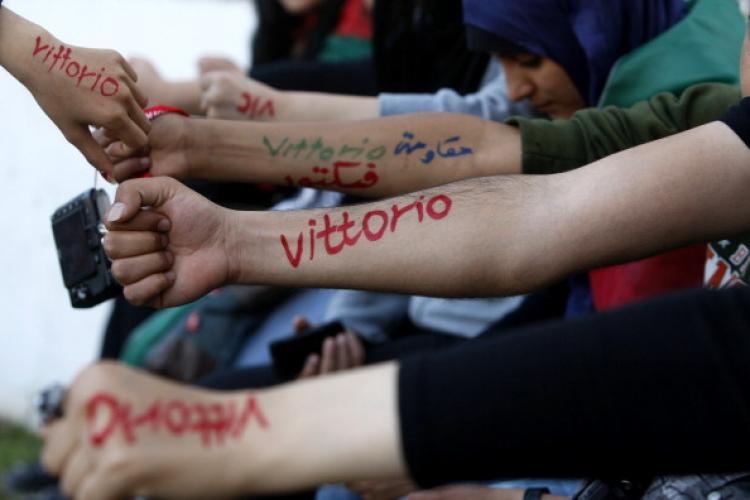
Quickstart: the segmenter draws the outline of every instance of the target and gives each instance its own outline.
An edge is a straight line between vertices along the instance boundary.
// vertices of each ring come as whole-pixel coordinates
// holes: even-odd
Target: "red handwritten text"
[[[86,408],[86,415],[91,427],[98,427],[92,431],[90,438],[93,446],[102,446],[119,431],[128,444],[135,444],[137,440],[137,431],[142,428],[147,428],[152,432],[163,432],[176,437],[192,434],[201,436],[203,447],[209,447],[214,443],[221,446],[228,439],[240,439],[250,421],[253,417],[261,428],[268,428],[269,424],[254,397],[249,396],[238,413],[235,402],[230,402],[225,405],[217,404],[187,403],[179,400],[163,401],[156,401],[142,414],[134,416],[131,405],[108,393],[98,393],[90,399]]]
[[[54,70],[61,72],[76,82],[76,87],[80,87],[83,83],[91,92],[98,92],[105,97],[115,96],[119,91],[119,83],[117,79],[110,77],[103,78],[106,71],[104,67],[97,71],[89,71],[88,66],[75,59],[72,48],[67,48],[62,44],[57,47],[42,43],[41,37],[37,36],[32,56],[35,60],[39,57],[43,65],[49,64],[48,73]]]
[[[364,164],[359,162],[336,161],[331,168],[327,167],[316,166],[311,169],[312,174],[319,176],[319,178],[307,177],[302,177],[296,180],[290,176],[285,177],[286,182],[291,186],[307,187],[323,189],[363,189],[375,186],[379,182],[379,177],[376,171],[377,165],[373,163]],[[359,171],[362,168],[364,172]]]
[[[244,102],[236,108],[238,112],[248,116],[253,119],[266,117],[275,118],[275,109],[273,99],[268,99],[264,103],[261,97],[255,96],[248,92],[243,92],[241,96]]]
[[[393,233],[397,231],[399,221],[409,213],[415,213],[418,223],[422,223],[426,216],[435,221],[443,219],[449,215],[452,207],[452,199],[446,195],[437,195],[425,201],[424,195],[411,203],[401,206],[394,204],[390,207],[390,212],[385,210],[373,210],[366,212],[359,223],[350,219],[349,211],[343,211],[341,215],[342,219],[339,224],[333,223],[329,214],[323,215],[322,220],[310,219],[308,223],[308,229],[299,233],[296,239],[296,247],[293,251],[286,235],[280,235],[280,242],[289,263],[293,268],[298,268],[301,262],[305,247],[309,249],[309,261],[314,260],[317,240],[322,240],[325,252],[329,255],[336,255],[342,252],[346,246],[353,247],[360,241],[362,236],[368,241],[375,242],[384,237],[387,232]],[[317,230],[321,225],[323,229]]]

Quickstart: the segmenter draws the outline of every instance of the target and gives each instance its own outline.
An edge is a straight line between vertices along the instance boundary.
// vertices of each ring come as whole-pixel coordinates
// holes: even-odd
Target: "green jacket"
[[[569,120],[557,120],[514,118],[507,123],[518,126],[522,133],[523,161],[523,172],[527,174],[550,174],[563,172],[588,164],[622,150],[669,136],[716,120],[730,107],[741,100],[739,87],[723,84],[701,84],[689,88],[678,97],[671,93],[662,93],[626,109],[611,106],[603,109],[589,109],[578,112]]]
[[[611,105],[626,107],[647,99],[661,92],[679,93],[697,83],[711,82],[733,84],[739,83],[738,63],[746,27],[746,23],[736,0],[692,0],[689,4],[689,11],[684,19],[656,38],[621,58],[612,70],[600,101],[600,107]]]
[[[741,96],[738,87],[722,84],[701,84],[688,89],[679,98],[669,93],[661,94],[627,109],[613,107],[586,110],[576,113],[571,120],[535,120],[515,118],[511,121],[521,127],[523,146],[523,172],[529,174],[548,174],[561,172],[582,166],[622,150],[678,133],[716,120],[731,106],[739,102]],[[709,244],[705,273],[705,284],[712,288],[723,288],[741,283],[746,285],[750,284],[750,233],[740,237]]]

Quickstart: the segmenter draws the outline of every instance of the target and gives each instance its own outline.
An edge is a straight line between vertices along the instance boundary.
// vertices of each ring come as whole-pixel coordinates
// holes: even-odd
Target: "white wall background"
[[[33,394],[51,382],[69,382],[76,372],[96,357],[105,320],[109,310],[108,305],[82,311],[71,309],[63,286],[50,229],[49,216],[60,205],[93,185],[93,171],[75,149],[70,146],[37,106],[28,91],[0,68],[0,416],[21,420],[29,420]],[[76,45],[117,49],[125,56],[136,55],[152,58],[167,78],[184,79],[195,75],[195,60],[202,55],[226,55],[245,65],[248,61],[248,42],[255,20],[248,0],[4,0],[3,5],[45,27],[65,42]]]

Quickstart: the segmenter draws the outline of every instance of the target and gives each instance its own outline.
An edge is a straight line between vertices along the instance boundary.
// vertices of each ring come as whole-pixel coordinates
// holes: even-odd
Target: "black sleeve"
[[[745,97],[738,105],[734,106],[719,119],[732,129],[743,141],[750,148],[750,97]]]
[[[373,96],[377,93],[374,67],[371,58],[351,61],[331,63],[312,61],[302,61],[286,60],[255,66],[251,68],[249,76],[279,90],[285,90],[332,93],[367,96]]]
[[[402,363],[399,378],[399,402],[404,453],[413,478],[425,487],[456,481],[514,477],[619,477],[657,474],[726,472],[750,469],[750,289],[721,291],[692,291],[609,313],[519,330],[510,335],[478,340],[450,350],[414,357]]]

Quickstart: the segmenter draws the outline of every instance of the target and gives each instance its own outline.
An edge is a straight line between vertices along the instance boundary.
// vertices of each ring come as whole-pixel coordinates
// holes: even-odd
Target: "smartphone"
[[[283,380],[290,380],[296,378],[301,372],[308,357],[312,354],[321,354],[323,344],[326,339],[337,335],[347,330],[338,320],[309,329],[301,334],[294,335],[293,337],[275,341],[270,344],[270,349],[276,374]]]

